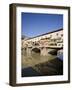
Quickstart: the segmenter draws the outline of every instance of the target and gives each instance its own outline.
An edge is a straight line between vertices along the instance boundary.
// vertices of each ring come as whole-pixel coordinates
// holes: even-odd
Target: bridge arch
[[[40,48],[34,47],[36,48],[32,48],[31,51],[31,52],[40,53],[41,53],[41,52]]]

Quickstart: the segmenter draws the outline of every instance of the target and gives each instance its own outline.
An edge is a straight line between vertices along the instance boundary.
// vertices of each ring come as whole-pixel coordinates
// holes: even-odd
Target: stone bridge
[[[41,55],[45,56],[49,54],[57,55],[57,53],[58,51],[63,49],[63,47],[51,46],[47,47],[43,46],[45,47],[37,46],[34,46],[30,47],[22,48],[22,51],[27,54],[30,55],[33,53],[39,53]]]
[[[63,29],[62,29],[55,31],[41,35],[27,39],[23,39],[22,42],[21,46],[22,44],[22,51],[30,55],[32,52],[39,53],[42,55],[48,55],[48,53],[53,53],[53,51],[56,55],[58,51],[59,53],[59,49],[61,51],[63,47]]]

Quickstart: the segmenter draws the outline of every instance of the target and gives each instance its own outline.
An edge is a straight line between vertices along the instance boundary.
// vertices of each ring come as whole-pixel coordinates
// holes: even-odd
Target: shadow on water
[[[40,76],[40,73],[35,70],[31,67],[29,67],[25,69],[23,67],[22,72],[22,77],[33,76]]]
[[[57,57],[53,59],[42,63],[37,64],[31,67],[23,68],[22,67],[22,71],[21,76],[24,77],[37,76],[45,76],[58,75],[63,75],[63,61],[61,60]],[[35,57],[37,60],[36,56]]]

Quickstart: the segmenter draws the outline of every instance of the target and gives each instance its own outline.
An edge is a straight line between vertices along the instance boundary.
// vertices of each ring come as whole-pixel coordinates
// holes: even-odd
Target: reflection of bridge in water
[[[35,46],[31,46],[33,47],[28,47],[24,49],[22,50],[24,50],[22,56],[23,54],[22,59],[22,77],[29,76],[39,76],[46,75],[44,76],[49,75],[62,75],[63,73],[63,63],[61,59],[60,61],[60,59],[56,57],[58,53],[58,52],[62,50],[62,47],[55,47],[57,46],[53,47],[47,47]]]
[[[32,38],[26,39],[22,39],[22,45],[21,43],[22,47],[21,49],[22,55],[22,77],[29,76],[35,76],[50,75],[62,75],[63,73],[63,61],[58,58],[57,55],[58,55],[61,53],[62,55],[63,51],[63,30],[61,29],[53,32],[52,32],[37,36]]]

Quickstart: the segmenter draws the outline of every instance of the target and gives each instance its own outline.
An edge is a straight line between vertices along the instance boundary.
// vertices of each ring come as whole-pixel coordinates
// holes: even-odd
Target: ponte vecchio
[[[49,52],[54,51],[56,51],[57,54],[63,53],[63,29],[57,29],[59,30],[55,30],[51,32],[50,32],[40,35],[30,38],[26,39],[22,39],[22,40],[21,44],[22,42],[21,47],[22,53],[26,53],[26,54],[30,55],[35,52],[36,53],[41,53],[39,54],[45,56],[49,54]]]

